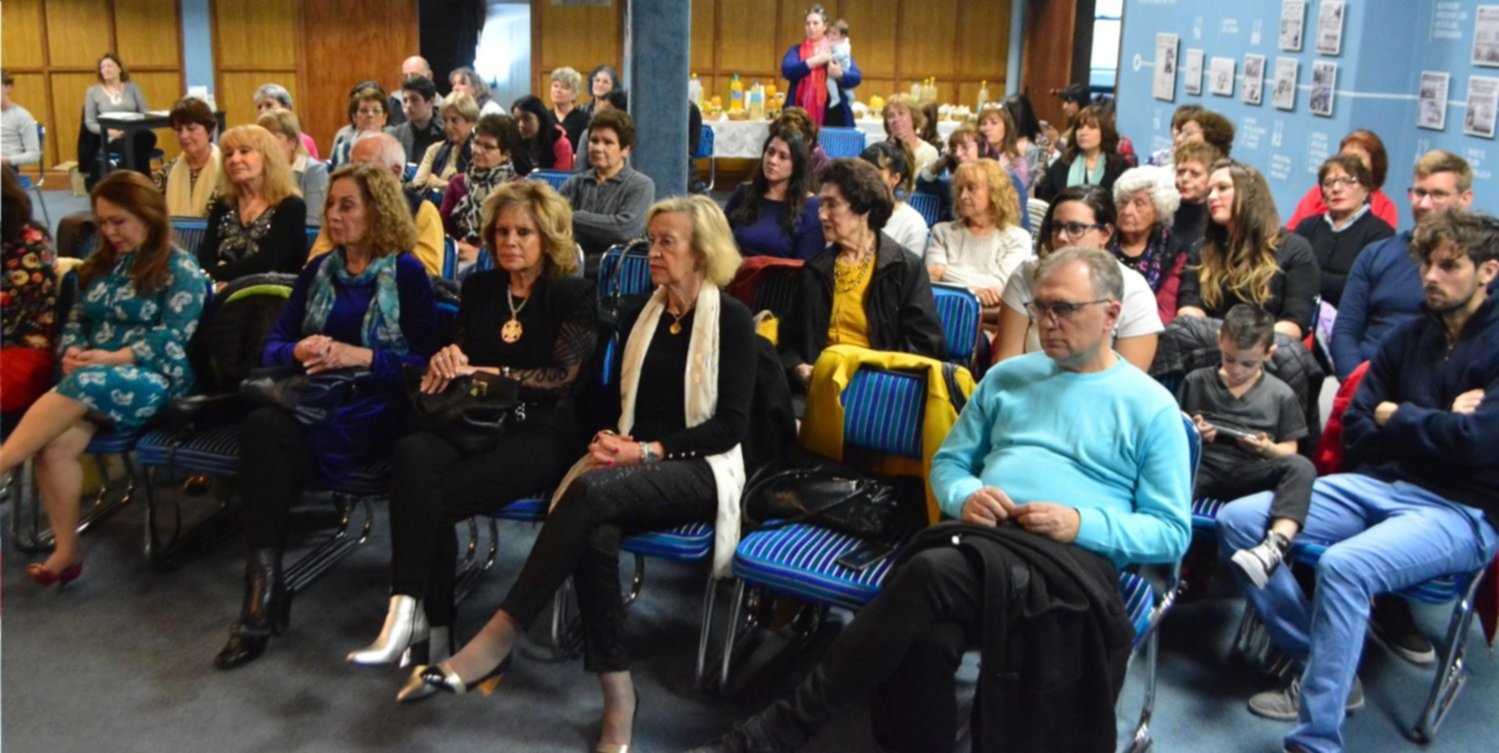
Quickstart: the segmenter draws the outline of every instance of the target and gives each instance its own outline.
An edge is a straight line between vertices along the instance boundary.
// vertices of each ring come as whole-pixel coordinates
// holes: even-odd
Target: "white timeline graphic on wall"
[[[1335,56],[1340,54],[1345,13],[1345,3],[1341,0],[1322,0],[1319,10],[1316,43],[1316,51],[1321,54]]]
[[[1422,71],[1420,81],[1420,87],[1417,108],[1417,127],[1439,131],[1444,131],[1450,76],[1447,72]]]
[[[1472,64],[1480,66],[1499,67],[1499,5],[1483,5],[1476,8],[1474,27],[1474,41],[1472,53]]]
[[[1262,55],[1250,54],[1244,57],[1242,100],[1247,104],[1259,106],[1262,101],[1266,58]]]
[[[1466,114],[1464,120],[1464,133],[1491,139],[1495,137],[1496,118],[1499,114],[1499,78],[1480,76],[1470,76],[1468,85]]]
[[[1299,61],[1294,58],[1279,57],[1276,61],[1272,102],[1275,108],[1286,111],[1294,111],[1295,105],[1299,67]]]
[[[1278,45],[1281,50],[1298,52],[1302,50],[1304,42],[1305,6],[1305,0],[1283,0]]]
[[[1152,91],[1154,99],[1174,102],[1177,71],[1178,35],[1160,32],[1156,38],[1156,49]]]
[[[1211,62],[1210,75],[1210,90],[1212,94],[1225,97],[1231,97],[1234,89],[1235,62],[1233,58],[1221,57],[1214,57]]]
[[[1204,67],[1204,50],[1194,48],[1186,50],[1183,72],[1184,81],[1183,88],[1186,94],[1197,96],[1202,94],[1202,79]]]
[[[1336,62],[1319,60],[1313,62],[1311,92],[1309,99],[1309,111],[1316,115],[1332,118],[1336,89],[1336,83],[1338,66]]]

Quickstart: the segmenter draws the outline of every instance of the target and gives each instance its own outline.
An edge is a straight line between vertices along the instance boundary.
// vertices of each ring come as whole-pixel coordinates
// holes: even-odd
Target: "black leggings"
[[[492,450],[467,455],[442,437],[428,432],[416,432],[398,441],[393,456],[393,482],[389,507],[392,539],[392,593],[423,599],[428,621],[438,627],[454,623],[454,569],[458,548],[454,524],[468,517],[493,514],[509,503],[530,494],[549,494],[581,450],[566,431],[540,426],[536,430],[523,426],[506,434]]]
[[[573,576],[585,635],[585,670],[596,673],[622,671],[628,668],[623,631],[624,612],[620,589],[618,557],[623,537],[716,518],[717,494],[713,475],[705,460],[694,459],[592,471],[574,480],[546,521],[517,580],[501,606],[524,631],[541,615],[568,576]]]
[[[268,406],[256,409],[247,418],[241,430],[240,476],[245,504],[244,509],[247,542],[251,550],[284,547],[288,515],[297,491],[313,481],[317,475],[316,459],[310,439],[297,422],[283,409]]]

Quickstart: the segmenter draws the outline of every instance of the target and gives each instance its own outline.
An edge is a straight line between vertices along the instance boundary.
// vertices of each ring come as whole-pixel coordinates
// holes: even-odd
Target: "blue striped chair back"
[[[932,287],[938,316],[943,328],[949,360],[965,365],[970,363],[976,350],[981,333],[982,306],[976,295],[964,287],[935,283]]]
[[[528,174],[527,178],[548,183],[554,189],[559,190],[569,177],[573,174],[565,171],[537,169]]]
[[[450,236],[445,235],[444,238],[442,275],[445,279],[456,279],[458,264],[458,252],[456,240]]]
[[[199,248],[206,234],[207,222],[206,218],[173,217],[170,221],[173,231],[175,243],[189,254],[196,256]]]
[[[941,209],[941,198],[931,193],[916,191],[906,196],[906,203],[919,212],[925,221],[929,229],[939,221]]]
[[[310,226],[305,229],[305,239],[306,249],[310,252],[314,245],[320,233],[321,228],[316,226]]]
[[[404,168],[402,182],[405,183],[410,183],[414,178],[420,166],[417,163],[407,162]]]
[[[866,134],[858,128],[845,128],[834,127],[822,129],[819,133],[818,140],[828,157],[832,159],[847,157],[858,157],[864,151],[866,144]]]
[[[1119,577],[1121,592],[1127,616],[1134,629],[1133,647],[1138,647],[1147,635],[1155,605],[1155,591],[1147,579],[1128,571],[1121,571]]]
[[[695,159],[713,158],[714,154],[714,141],[715,137],[713,129],[705,124],[700,127],[700,137],[698,149],[692,156]]]
[[[648,245],[641,240],[628,244],[617,244],[606,251],[600,262],[598,277],[598,294],[600,302],[607,304],[652,290],[648,262]]]
[[[922,450],[921,435],[926,388],[925,380],[915,374],[865,367],[856,372],[842,395],[844,406],[844,444],[885,453],[920,459]]]

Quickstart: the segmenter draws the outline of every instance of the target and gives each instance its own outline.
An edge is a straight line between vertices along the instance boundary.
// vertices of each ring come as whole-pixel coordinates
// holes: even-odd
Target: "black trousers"
[[[283,547],[286,538],[288,514],[297,491],[316,479],[317,469],[313,447],[307,435],[289,413],[279,408],[267,406],[256,409],[248,417],[241,428],[240,476],[245,504],[244,509],[247,543],[251,550]]]
[[[1229,469],[1216,469],[1204,464],[1199,468],[1196,489],[1197,497],[1210,497],[1227,501],[1263,491],[1274,491],[1270,512],[1271,519],[1282,518],[1293,520],[1299,527],[1304,526],[1316,475],[1316,468],[1309,459],[1299,454],[1286,457],[1260,460],[1236,465]]]
[[[454,623],[454,578],[458,544],[454,524],[471,516],[492,514],[525,495],[550,492],[580,452],[577,442],[568,431],[551,427],[545,419],[533,418],[508,432],[492,450],[467,455],[442,437],[428,432],[416,432],[398,441],[393,456],[393,481],[389,507],[392,538],[392,593],[423,599],[429,623],[440,627]]]
[[[593,471],[574,480],[548,517],[517,580],[501,606],[525,630],[547,609],[554,594],[569,576],[573,576],[585,637],[585,670],[596,673],[622,671],[628,668],[623,631],[624,612],[620,588],[618,558],[623,537],[716,518],[717,494],[712,472],[704,459],[692,459]]]
[[[869,695],[873,733],[882,747],[900,751],[950,751],[957,735],[956,673],[966,648],[976,645],[981,624],[982,582],[975,563],[959,548],[934,548],[917,553],[892,575],[876,599],[866,606],[833,644],[821,662],[788,699],[776,702],[771,711],[788,719],[799,731],[805,742],[836,713]]]

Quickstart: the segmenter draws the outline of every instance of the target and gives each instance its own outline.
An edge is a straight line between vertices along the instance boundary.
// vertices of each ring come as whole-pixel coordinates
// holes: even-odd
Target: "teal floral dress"
[[[91,366],[78,369],[62,379],[55,389],[61,394],[87,405],[92,411],[112,422],[116,431],[127,431],[139,428],[170,401],[190,394],[195,380],[185,349],[202,315],[208,280],[193,257],[173,246],[166,285],[146,295],[137,295],[130,274],[136,254],[121,254],[113,269],[81,288],[59,341],[59,354],[71,347],[112,351],[130,347],[136,364],[124,366]]]

